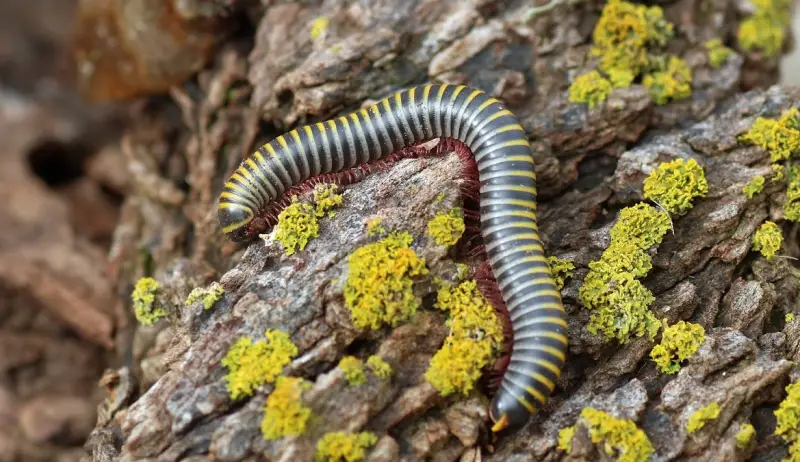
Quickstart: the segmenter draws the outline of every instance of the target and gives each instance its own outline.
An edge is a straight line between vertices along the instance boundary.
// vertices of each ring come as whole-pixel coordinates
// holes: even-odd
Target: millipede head
[[[222,202],[218,207],[218,218],[221,229],[232,242],[245,242],[253,238],[250,225],[254,217],[253,211],[246,207],[236,204]]]
[[[501,393],[496,395],[491,404],[489,411],[490,417],[493,423],[492,432],[495,433],[508,429],[519,429],[527,423],[531,414],[526,407],[509,393]]]

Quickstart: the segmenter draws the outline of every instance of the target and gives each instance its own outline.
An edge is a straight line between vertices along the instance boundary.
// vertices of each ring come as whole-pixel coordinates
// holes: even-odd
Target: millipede
[[[400,91],[366,108],[326,121],[296,128],[264,145],[242,162],[225,184],[219,199],[218,216],[222,231],[234,242],[245,242],[256,237],[259,231],[258,212],[267,204],[281,197],[287,190],[312,177],[339,172],[382,159],[400,150],[438,138],[462,144],[472,153],[478,171],[480,227],[488,261],[507,309],[513,334],[510,360],[489,409],[493,432],[522,427],[536,411],[546,405],[564,366],[568,342],[566,313],[542,246],[536,218],[536,182],[533,153],[525,131],[514,114],[499,100],[480,90],[464,86],[427,84]]]

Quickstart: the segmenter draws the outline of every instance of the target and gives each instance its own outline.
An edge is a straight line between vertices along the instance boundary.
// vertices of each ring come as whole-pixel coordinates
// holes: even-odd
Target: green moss
[[[758,117],[751,127],[746,133],[739,135],[738,140],[744,142],[756,145],[769,152],[772,162],[778,162],[787,159],[800,148],[800,130],[798,124],[798,109],[791,108],[782,114],[779,120]]]
[[[664,105],[671,101],[676,101],[688,98],[692,93],[692,71],[685,61],[675,56],[670,56],[665,70],[653,72],[644,76],[642,84],[649,89],[656,105]]]
[[[705,330],[701,325],[693,323],[688,323],[684,321],[681,321],[671,326],[665,328],[662,334],[661,342],[652,349],[650,356],[662,372],[666,374],[675,374],[680,368],[680,364],[694,354],[699,349],[705,338]],[[662,324],[666,326],[666,319]]]
[[[756,232],[753,238],[753,251],[759,251],[768,260],[772,260],[780,248],[783,240],[783,236],[781,230],[774,222],[768,221],[762,224]]]
[[[454,287],[446,284],[439,290],[435,306],[450,313],[447,323],[450,333],[443,347],[434,356],[425,377],[444,397],[457,392],[468,395],[481,375],[481,370],[488,365],[503,342],[503,332],[501,324],[494,309],[483,296],[478,289],[475,281],[467,280]]]
[[[649,309],[649,305],[656,301],[652,294],[637,278],[645,276],[651,267],[650,257],[644,252],[650,247],[661,242],[663,236],[670,227],[669,214],[643,203],[621,210],[617,222],[611,229],[611,244],[598,261],[590,262],[589,271],[579,291],[579,300],[592,311],[588,331],[593,334],[601,334],[608,340],[615,339],[621,343],[626,343],[631,336],[654,338],[661,324]]]
[[[707,422],[717,419],[721,411],[719,404],[715,402],[713,402],[697,410],[689,417],[686,428],[687,432],[693,433],[703,428]]]
[[[381,379],[387,379],[392,376],[393,372],[392,367],[378,355],[372,355],[368,357],[366,364],[372,371],[375,376]]]
[[[344,288],[345,304],[351,312],[354,324],[358,329],[367,328],[378,329],[385,324],[395,325],[408,319],[416,312],[419,302],[413,292],[413,277],[428,274],[424,259],[420,258],[409,246],[412,241],[411,235],[404,232],[395,232],[378,242],[365,245],[354,251],[349,258],[347,279]]]
[[[386,231],[381,224],[382,221],[381,218],[376,217],[368,220],[367,223],[367,233],[369,236],[373,236],[386,233]]]
[[[572,439],[574,435],[575,431],[575,425],[559,429],[557,448],[569,454],[571,453],[572,447]]]
[[[686,160],[680,158],[673,161],[660,164],[657,168],[653,170],[644,183],[644,197],[654,201],[666,209],[670,214],[683,215],[692,207],[692,200],[697,197],[704,197],[708,192],[708,184],[702,167],[693,159]]]
[[[269,396],[266,403],[264,417],[261,424],[261,432],[266,440],[274,440],[285,437],[299,436],[305,433],[308,421],[312,414],[311,410],[302,404],[302,393],[310,388],[311,384],[300,378],[282,376],[277,379],[275,390]]]
[[[437,245],[441,245],[449,247],[455,244],[461,237],[465,230],[465,224],[460,208],[454,208],[447,212],[439,211],[433,219],[428,222],[427,228],[427,232]]]
[[[322,35],[326,30],[329,23],[329,19],[325,17],[318,17],[312,22],[310,30],[310,38],[315,39]]]
[[[249,337],[239,338],[221,361],[222,365],[228,368],[229,372],[224,378],[227,383],[227,388],[233,400],[252,395],[257,387],[265,383],[272,383],[281,373],[283,369],[298,353],[298,349],[292,342],[288,334],[279,330],[268,329],[265,333],[266,339],[255,342]]]
[[[620,0],[610,0],[604,7],[593,33],[594,46],[590,54],[600,58],[599,69],[607,74],[614,88],[627,87],[648,65],[647,47],[651,45],[662,46],[673,36],[673,26],[664,19],[661,7],[640,5]]]
[[[597,71],[593,70],[576,78],[569,88],[569,101],[575,103],[587,103],[590,110],[606,99],[613,89],[611,82],[602,76]]]
[[[315,458],[315,462],[357,462],[363,460],[366,455],[366,449],[374,445],[378,440],[377,436],[369,432],[362,432],[355,434],[340,432],[332,432],[324,435],[322,439],[318,442]]]
[[[297,249],[303,251],[310,240],[311,239],[319,236],[319,224],[315,214],[315,208],[310,204],[298,201],[296,196],[292,196],[292,203],[279,214],[277,227],[276,238],[283,245],[286,255],[291,255],[295,253]]]
[[[156,299],[156,294],[160,287],[158,283],[155,279],[148,277],[144,277],[137,281],[131,296],[133,306],[136,319],[143,325],[148,326],[152,325],[166,315],[164,308]]]
[[[343,199],[341,194],[337,194],[338,186],[334,184],[317,184],[315,187],[314,197],[315,207],[315,214],[318,218],[327,215],[331,217],[335,214],[331,210],[342,204]]]
[[[756,9],[755,13],[741,22],[737,34],[738,41],[743,50],[748,51],[761,50],[766,56],[770,57],[778,55],[782,49],[785,38],[786,30],[790,23],[790,0],[756,0],[752,2]]]
[[[752,178],[750,182],[743,188],[743,192],[747,197],[751,199],[762,191],[765,184],[765,178],[759,175]]]
[[[580,418],[586,423],[593,443],[603,443],[603,450],[608,457],[616,457],[617,462],[643,462],[648,460],[655,450],[646,434],[631,421],[616,418],[605,412],[588,407],[582,411]]]
[[[572,277],[575,268],[574,263],[570,260],[561,260],[554,256],[550,256],[547,260],[549,265],[558,290],[561,291],[567,278]]]
[[[339,361],[338,368],[342,370],[346,379],[351,386],[358,386],[366,382],[366,376],[362,361],[354,356],[345,356]]]
[[[736,435],[737,445],[738,448],[743,449],[749,445],[756,433],[755,429],[753,425],[748,423],[743,423],[739,425],[739,429]]]
[[[221,298],[224,293],[224,287],[217,282],[213,282],[208,288],[204,288],[198,287],[192,290],[185,302],[185,306],[190,306],[198,301],[202,300],[203,306],[205,310],[212,308],[215,303]]]
[[[729,48],[725,47],[721,40],[717,38],[704,42],[704,46],[708,54],[710,63],[712,68],[716,69],[723,65],[728,59],[732,52]]]

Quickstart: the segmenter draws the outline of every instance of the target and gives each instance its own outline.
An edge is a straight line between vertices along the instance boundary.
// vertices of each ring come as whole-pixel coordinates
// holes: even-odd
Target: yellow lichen
[[[381,224],[382,221],[381,218],[376,217],[368,220],[367,223],[367,233],[369,236],[373,236],[386,233],[386,231]]]
[[[363,460],[366,455],[366,449],[374,445],[378,440],[377,436],[369,432],[362,432],[355,434],[340,432],[334,432],[330,433],[326,433],[318,443],[315,458],[316,462],[357,462]]]
[[[789,460],[793,462],[800,460],[800,382],[790,384],[786,387],[787,397],[780,404],[777,410],[774,411],[777,421],[775,435],[782,437],[785,442],[790,445],[789,449],[790,459],[784,459],[784,461]]]
[[[778,225],[771,221],[767,221],[762,224],[756,232],[753,238],[753,251],[759,251],[768,260],[773,259],[775,255],[780,249],[783,239],[782,233]]]
[[[725,47],[721,40],[717,38],[704,42],[704,46],[708,54],[710,64],[712,68],[716,69],[723,65],[728,59],[732,52],[729,48]]]
[[[425,374],[426,380],[434,386],[443,397],[459,391],[464,395],[468,395],[481,375],[481,370],[491,360],[493,356],[491,343],[486,341],[478,341],[467,338],[460,338],[451,336],[446,339],[444,346],[432,357],[429,369]]]
[[[315,214],[315,208],[310,204],[298,201],[296,196],[292,196],[292,204],[287,207],[280,213],[278,219],[277,230],[275,237],[283,245],[286,255],[291,255],[295,253],[297,249],[303,251],[310,240],[311,239],[319,236],[319,224]]]
[[[737,31],[738,42],[744,51],[760,50],[768,57],[775,56],[782,50],[786,32],[791,20],[790,12],[791,0],[756,0],[752,2],[756,9],[755,13],[741,22]]]
[[[673,36],[673,25],[664,19],[662,9],[657,6],[648,7],[621,0],[610,0],[605,5],[593,33],[594,46],[591,55],[600,57],[599,69],[608,75],[614,88],[627,87],[648,65],[647,47],[651,45],[662,46]]]
[[[292,255],[298,250],[303,251],[311,239],[319,236],[319,224],[318,217],[326,216],[331,217],[335,214],[331,210],[342,203],[342,196],[336,193],[338,186],[333,185],[317,184],[314,190],[314,204],[298,201],[297,196],[292,197],[291,204],[280,213],[276,227],[275,238],[283,245],[286,255]]]
[[[475,383],[480,377],[482,369],[488,364],[503,341],[503,332],[501,324],[494,309],[483,296],[478,289],[475,281],[467,280],[454,287],[446,284],[438,291],[436,307],[449,312],[450,316],[447,322],[450,332],[443,347],[434,356],[425,377],[444,397],[459,391],[465,395],[473,389]]]
[[[143,325],[148,326],[152,325],[160,319],[166,316],[165,308],[156,299],[156,294],[159,289],[159,284],[155,279],[148,277],[144,277],[137,281],[131,296],[136,319]]]
[[[557,448],[569,454],[571,453],[572,447],[572,439],[574,435],[575,431],[575,425],[559,429]]]
[[[788,168],[787,179],[786,202],[784,205],[784,216],[789,221],[796,222],[800,221],[800,166],[793,165]]]
[[[701,325],[693,323],[688,323],[684,321],[681,321],[671,326],[665,328],[662,334],[661,342],[652,349],[650,356],[662,372],[666,374],[675,374],[680,368],[680,364],[691,356],[699,349],[705,338],[705,330]],[[666,327],[666,318],[663,323]]]
[[[327,214],[330,218],[335,214],[331,210],[342,204],[343,199],[341,194],[337,194],[338,186],[335,184],[325,185],[327,184],[317,184],[315,187],[314,197],[315,209],[315,215],[318,217],[322,217]]]
[[[685,61],[675,56],[670,56],[665,69],[661,71],[655,71],[644,76],[642,84],[649,89],[656,105],[664,105],[671,101],[676,101],[688,98],[692,93],[692,71]]]
[[[672,214],[683,215],[692,207],[692,200],[697,197],[704,197],[708,192],[708,184],[702,167],[692,158],[685,162],[680,158],[673,161],[660,164],[657,168],[653,170],[644,183],[644,197],[653,200]]]
[[[593,70],[576,78],[569,88],[569,101],[575,103],[587,103],[590,110],[606,99],[613,89],[611,82],[603,77],[597,71]]]
[[[794,319],[794,314],[792,313],[786,313],[784,319],[786,323],[792,322]]]
[[[703,428],[707,422],[717,419],[721,411],[719,404],[715,402],[712,402],[692,414],[688,419],[686,429],[688,433],[693,433]]]
[[[261,432],[266,440],[273,440],[285,437],[299,436],[305,433],[308,421],[312,414],[311,410],[302,404],[302,393],[310,388],[311,384],[301,378],[281,376],[277,380],[274,391],[268,397],[265,408],[265,413],[261,425]]]
[[[198,287],[192,290],[185,302],[185,306],[189,306],[202,299],[203,306],[205,310],[210,309],[221,297],[224,293],[224,287],[217,282],[213,282],[208,288],[204,288]]]
[[[589,271],[579,291],[579,300],[592,311],[588,331],[593,334],[601,333],[606,339],[616,339],[621,343],[626,343],[631,336],[641,337],[646,334],[652,339],[656,335],[661,323],[648,308],[655,300],[652,294],[637,278],[645,276],[651,267],[650,258],[644,251],[661,242],[663,236],[670,227],[670,221],[667,213],[643,203],[620,210],[618,221],[611,229],[611,243],[599,260],[589,263]]]
[[[420,258],[409,246],[412,241],[411,235],[404,232],[395,232],[380,241],[363,246],[353,252],[349,258],[347,279],[344,288],[345,303],[352,315],[354,324],[358,329],[367,328],[378,329],[385,324],[394,326],[410,318],[417,310],[419,302],[413,291],[413,277],[428,274],[424,259]]]
[[[564,285],[566,279],[572,276],[575,268],[574,263],[570,260],[562,260],[554,256],[550,256],[547,260],[551,270],[556,286],[559,291],[563,289]]]
[[[788,159],[791,155],[800,149],[800,130],[798,118],[798,109],[791,108],[782,114],[779,120],[758,117],[749,130],[738,137],[739,141],[754,144],[769,152],[772,162],[777,162]]]
[[[449,247],[455,244],[461,237],[465,230],[465,224],[460,208],[454,208],[447,212],[439,211],[433,219],[428,222],[427,227],[427,232],[437,245],[441,245]]]
[[[743,449],[749,445],[756,433],[754,426],[748,423],[743,423],[739,425],[739,429],[736,435],[737,445],[738,448]]]
[[[298,349],[292,342],[288,334],[279,330],[268,329],[265,333],[266,339],[255,342],[249,337],[239,338],[221,361],[222,365],[228,368],[229,372],[224,378],[227,383],[227,388],[233,400],[252,395],[257,387],[265,383],[272,383],[281,373],[283,369],[298,353]]]
[[[765,178],[759,175],[752,178],[750,182],[743,188],[743,192],[748,198],[752,198],[758,194],[762,191],[765,184]]]
[[[325,17],[318,17],[312,22],[310,30],[310,38],[315,39],[321,35],[325,32],[327,28],[329,23],[329,19]]]
[[[631,421],[616,418],[605,412],[587,406],[581,413],[579,422],[586,422],[593,444],[603,443],[602,448],[606,455],[610,457],[616,457],[617,462],[643,462],[648,460],[653,453],[654,449],[647,435]]]
[[[381,379],[386,379],[392,376],[393,372],[391,365],[390,365],[379,356],[375,355],[368,356],[366,363],[367,365],[372,371],[375,376]]]
[[[366,380],[366,375],[361,360],[353,356],[345,356],[339,361],[338,368],[342,370],[346,379],[351,386],[357,386],[363,384]]]

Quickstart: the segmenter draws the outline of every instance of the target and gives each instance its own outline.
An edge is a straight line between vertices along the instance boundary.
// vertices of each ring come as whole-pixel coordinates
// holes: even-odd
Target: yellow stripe
[[[327,123],[329,128],[338,135],[338,128],[334,119],[331,119],[327,121]]]
[[[526,392],[540,403],[543,404],[546,402],[546,397],[540,392],[534,388],[526,385],[525,390]]]
[[[501,148],[515,146],[523,146],[530,147],[530,143],[527,140],[523,139],[515,139],[517,140],[512,140],[503,142],[493,146],[491,147],[499,147]]]
[[[292,137],[296,143],[298,147],[300,150],[301,140],[297,129],[294,129],[289,133]]]
[[[362,132],[363,130],[360,120],[359,121],[358,116],[355,112],[350,114],[350,118],[351,118],[355,126],[359,132]]]
[[[549,346],[545,345],[537,345],[531,348],[524,348],[524,350],[519,350],[522,351],[532,350],[535,351],[542,351],[547,353],[557,358],[561,361],[564,362],[566,358],[565,353],[561,350],[554,347]],[[558,374],[562,373],[559,369]],[[543,363],[547,361],[542,360]]]
[[[264,175],[260,168],[252,158],[248,158],[247,160],[246,158],[246,163],[252,168],[253,172],[259,179],[263,181],[264,179]]]
[[[319,131],[324,134],[324,133],[326,130],[326,128],[324,124],[320,122],[319,121],[316,125]]]
[[[508,390],[507,390],[511,395],[527,409],[530,413],[534,413],[536,409],[527,401],[524,397],[518,396],[514,393]]]
[[[284,138],[284,135],[281,135],[276,139],[277,141],[281,146],[284,150],[288,149],[288,145]]]
[[[345,131],[345,136],[349,131],[349,122],[347,118],[343,116],[342,116],[337,119],[343,124]]]
[[[540,321],[551,324],[555,324],[561,327],[566,328],[568,327],[568,323],[563,318],[557,317],[545,317],[537,319]]]
[[[277,157],[277,154],[273,147],[272,147],[270,143],[268,143],[264,145],[264,147],[268,152],[268,154],[272,157]]]
[[[517,161],[524,162],[532,164],[534,164],[534,162],[531,156],[527,155],[513,155],[515,156],[510,156],[504,157],[501,159],[505,162]]]
[[[360,111],[359,111],[363,119],[366,120],[369,116],[369,114],[366,109],[360,109]]]
[[[545,295],[554,297],[560,299],[562,295],[558,291],[550,289],[550,290],[546,289],[542,289],[535,294],[536,296],[540,296]]]
[[[446,91],[446,88],[450,85],[444,84],[443,83],[440,87],[440,88],[437,95],[437,101],[440,105],[442,100],[444,92]]]
[[[523,185],[490,185],[485,187],[486,192],[497,192],[507,190],[528,193],[536,196],[536,189],[532,187]]]
[[[432,85],[429,84],[425,86],[423,92],[423,101],[427,103]]]
[[[231,201],[235,201],[232,203],[236,203],[241,200],[242,200],[241,197],[235,194],[228,191],[224,191],[220,193],[220,199],[227,199]]]
[[[497,119],[498,118],[506,115],[513,116],[512,112],[506,109],[497,112],[486,119],[485,123],[487,123]]]
[[[531,374],[530,373],[531,378],[545,385],[551,393],[555,389],[555,384],[548,378],[540,373],[536,372],[535,372]]]
[[[454,91],[453,95],[451,98],[451,102],[455,101],[455,100],[458,96],[466,87],[462,85],[458,85]]]
[[[540,335],[544,337],[550,338],[558,341],[562,343],[566,346],[568,343],[568,339],[563,334],[552,332],[541,332]]]
[[[262,166],[266,166],[266,161],[261,153],[262,152],[257,151],[252,154],[252,157]]]
[[[508,210],[497,214],[493,214],[493,217],[510,216],[524,217],[532,220],[536,220],[536,216],[535,212],[526,211],[520,210]]]
[[[482,112],[485,108],[492,104],[500,102],[496,99],[494,98],[490,98],[480,105],[479,106],[475,114],[475,116],[476,116]]]
[[[309,139],[309,144],[313,143],[313,132],[311,126],[307,125],[303,127],[306,134]]]
[[[401,92],[397,92],[395,95],[395,103],[398,109],[402,107],[402,105]]]
[[[412,87],[409,91],[409,99],[412,107],[416,105],[415,100],[415,93],[416,87]]]
[[[561,375],[561,369],[556,365],[548,361],[539,358],[535,358],[531,360],[525,362],[531,362],[543,367],[551,371],[558,377]]]
[[[383,106],[387,113],[392,112],[393,112],[390,105],[390,99],[388,98],[386,98],[381,101],[382,106]]]
[[[538,244],[540,238],[538,233],[519,233],[509,237],[509,241],[512,242],[520,240],[536,240]],[[538,246],[541,248],[541,245]]]
[[[483,93],[483,91],[479,90],[473,90],[473,91],[468,97],[465,103],[464,107],[466,108],[472,101],[475,98],[479,95]]]
[[[523,127],[521,125],[517,124],[511,124],[502,127],[496,130],[495,133],[502,133],[510,131],[524,131]]]
[[[512,170],[505,173],[505,174],[509,176],[517,176],[530,178],[534,179],[536,178],[535,173],[536,172],[524,170]]]
[[[536,203],[533,201],[529,201],[525,200],[508,198],[509,199],[499,198],[493,198],[491,199],[485,199],[484,202],[486,204],[504,204],[515,205],[519,206],[528,207],[532,209],[536,209]]]

